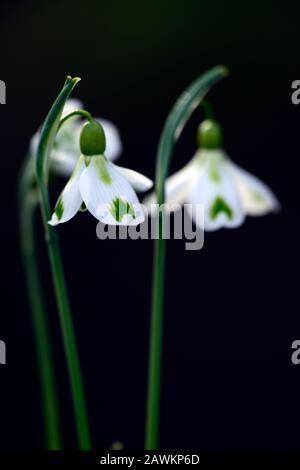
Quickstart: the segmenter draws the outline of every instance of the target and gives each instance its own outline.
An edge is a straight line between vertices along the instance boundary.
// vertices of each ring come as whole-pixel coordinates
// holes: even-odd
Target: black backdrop
[[[15,196],[17,176],[31,136],[40,124],[68,74],[83,78],[74,93],[93,114],[110,119],[119,126],[124,146],[121,163],[154,178],[155,153],[163,122],[174,101],[188,83],[211,66],[224,62],[232,74],[211,93],[211,100],[224,127],[226,150],[236,162],[263,179],[274,189],[284,208],[279,215],[248,219],[240,229],[206,234],[204,249],[199,252],[185,251],[183,241],[168,242],[161,442],[161,448],[228,449],[299,449],[300,391],[300,369],[291,364],[291,342],[300,337],[300,322],[298,288],[299,170],[299,142],[300,109],[291,104],[291,82],[299,77],[299,61],[297,41],[298,17],[292,4],[277,6],[272,2],[160,1],[32,1],[1,3],[0,37],[1,51],[1,76],[7,86],[7,104],[0,107],[2,217],[1,244],[2,282],[0,336],[7,344],[7,366],[0,366],[0,449],[35,449],[44,446],[33,341],[19,255]],[[122,440],[128,448],[143,448],[152,253],[152,241],[99,241],[95,234],[96,221],[87,214],[81,214],[58,229],[61,242],[86,388],[95,447],[108,448],[114,440]],[[41,260],[55,354],[66,448],[75,448],[68,383],[39,218]],[[195,151],[195,130],[201,116],[199,110],[190,122],[177,147],[172,172],[181,167]],[[58,181],[52,191],[55,195],[64,181]]]

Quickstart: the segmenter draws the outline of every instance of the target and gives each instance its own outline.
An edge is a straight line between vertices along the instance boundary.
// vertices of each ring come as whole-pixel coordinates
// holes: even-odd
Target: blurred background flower
[[[279,202],[270,188],[256,177],[235,164],[226,154],[222,146],[223,139],[221,127],[216,121],[206,119],[199,125],[198,133],[199,148],[193,158],[183,168],[167,179],[166,184],[166,200],[167,208],[171,211],[186,203],[190,215],[200,230],[214,231],[223,227],[232,228],[239,227],[244,221],[246,215],[259,216],[278,211],[280,207]],[[145,198],[144,203],[150,211],[151,205],[156,202],[155,192]],[[204,220],[195,217],[197,205],[204,205]]]
[[[52,164],[52,168],[55,172],[64,176],[70,176],[74,169],[78,161],[80,155],[79,140],[81,130],[83,122],[79,115],[69,119],[62,127],[56,137],[54,144],[54,148],[51,155]],[[97,118],[104,129],[107,141],[106,150],[106,157],[112,161],[116,160],[120,155],[122,151],[122,145],[119,132],[115,125],[109,121],[101,118]],[[84,107],[83,103],[79,100],[70,98],[67,103],[62,114],[62,118],[77,109],[83,109]],[[30,151],[33,155],[36,152],[38,143],[39,132],[36,132],[32,138],[30,144]]]

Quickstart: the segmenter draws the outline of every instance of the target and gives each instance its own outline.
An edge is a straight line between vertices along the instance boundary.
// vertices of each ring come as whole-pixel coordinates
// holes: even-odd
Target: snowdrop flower
[[[54,225],[68,221],[78,212],[83,204],[93,216],[103,223],[111,225],[138,225],[144,221],[144,213],[134,190],[145,191],[151,188],[153,184],[148,178],[132,170],[118,167],[107,159],[104,155],[106,144],[105,133],[100,123],[96,121],[92,121],[85,124],[82,128],[80,136],[80,143],[81,155],[69,180],[58,200],[49,224]]]
[[[80,155],[79,150],[79,141],[82,124],[80,116],[75,116],[65,122],[59,131],[56,137],[51,155],[51,162],[53,170],[63,176],[69,176],[73,171]],[[100,122],[105,132],[107,140],[106,156],[109,160],[113,161],[117,159],[121,153],[122,147],[120,136],[118,130],[110,121],[100,118],[96,119]],[[83,107],[82,103],[78,100],[74,99],[69,99],[66,103],[62,116],[62,118],[74,111]],[[33,155],[36,152],[39,138],[39,131],[32,138],[30,144],[30,150]]]
[[[205,119],[199,127],[198,138],[200,148],[190,162],[182,169],[166,180],[166,198],[167,208],[171,211],[185,203],[190,204],[187,208],[195,223],[200,221],[195,216],[195,204],[202,204],[204,208],[204,226],[198,228],[213,231],[223,227],[232,228],[240,226],[244,221],[246,215],[255,216],[260,216],[279,210],[280,204],[270,188],[260,180],[234,163],[227,155],[222,147],[222,132],[220,126],[214,121]],[[151,194],[145,201],[146,208],[151,209],[151,204],[155,202],[155,195]]]

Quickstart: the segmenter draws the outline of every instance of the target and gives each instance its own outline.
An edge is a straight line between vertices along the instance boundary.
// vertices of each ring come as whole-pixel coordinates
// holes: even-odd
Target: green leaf
[[[63,88],[51,108],[47,116],[41,129],[35,164],[36,174],[41,192],[41,196],[43,200],[43,210],[47,220],[49,220],[51,216],[51,212],[49,203],[47,186],[49,159],[49,153],[53,145],[58,128],[63,109],[68,98],[73,89],[80,79],[81,78],[72,78],[68,76],[66,80]]]

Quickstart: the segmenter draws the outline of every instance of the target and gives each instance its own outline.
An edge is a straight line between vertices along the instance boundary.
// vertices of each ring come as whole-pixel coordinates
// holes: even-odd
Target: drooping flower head
[[[63,176],[69,176],[73,171],[80,155],[80,149],[79,142],[82,123],[80,116],[75,116],[66,121],[59,131],[55,139],[53,148],[50,156],[51,158],[51,168],[57,173]],[[122,149],[121,139],[118,130],[114,124],[107,120],[102,118],[96,118],[96,121],[99,121],[104,130],[107,139],[106,156],[109,160],[114,161],[120,156]],[[70,98],[66,103],[62,115],[63,118],[70,113],[83,107],[82,102],[76,99]],[[33,155],[36,153],[39,137],[39,131],[32,138],[30,144],[30,151]]]
[[[138,191],[144,191],[152,188],[152,181],[135,171],[117,166],[108,160],[105,155],[107,138],[103,126],[97,121],[92,120],[82,127],[80,135],[80,148],[81,154],[74,170],[67,184],[59,197],[49,224],[54,225],[68,221],[78,212],[83,203],[91,214],[101,222],[111,225],[138,225],[144,221],[144,214],[134,189]]]
[[[198,130],[198,140],[199,148],[190,162],[182,169],[166,180],[166,202],[170,210],[176,205],[188,204],[188,208],[195,223],[199,225],[200,221],[195,216],[195,208],[197,204],[202,204],[204,208],[204,226],[198,228],[213,231],[223,227],[232,228],[240,226],[244,221],[246,215],[259,216],[279,210],[280,204],[270,188],[260,180],[234,163],[226,154],[222,145],[222,129],[216,121],[208,119],[201,123]],[[155,195],[153,194],[144,201],[149,209],[155,200]]]

